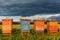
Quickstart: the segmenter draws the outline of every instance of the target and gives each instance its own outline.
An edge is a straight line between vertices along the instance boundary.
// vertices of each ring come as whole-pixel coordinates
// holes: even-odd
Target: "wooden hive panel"
[[[37,31],[44,31],[44,20],[35,20],[34,23],[34,30]]]
[[[2,31],[3,35],[5,33],[11,33],[12,29],[12,19],[2,19]]]
[[[58,22],[56,21],[51,21],[47,22],[47,29],[49,33],[57,33],[58,31]]]

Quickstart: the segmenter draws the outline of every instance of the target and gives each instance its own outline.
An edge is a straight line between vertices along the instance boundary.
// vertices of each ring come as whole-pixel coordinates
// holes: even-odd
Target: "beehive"
[[[24,33],[30,32],[30,19],[21,19],[21,32],[23,33],[26,32]]]
[[[56,20],[49,20],[47,23],[47,27],[48,33],[57,33],[58,31],[58,21]]]
[[[44,20],[34,20],[34,28],[35,32],[44,32]]]
[[[12,19],[8,18],[4,18],[3,20],[2,18],[2,33],[5,34],[10,34],[12,31]]]

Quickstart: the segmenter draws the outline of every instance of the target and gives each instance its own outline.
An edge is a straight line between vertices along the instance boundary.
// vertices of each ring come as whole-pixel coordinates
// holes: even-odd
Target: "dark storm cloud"
[[[60,0],[0,0],[0,22],[1,20],[1,19],[7,16],[8,17],[9,16],[14,19],[13,20],[13,21],[17,22],[15,21],[20,21],[20,17],[21,19],[23,15],[25,17],[27,18],[31,18],[32,20],[36,18],[33,17],[39,17],[46,20],[51,19],[56,19],[60,21]]]
[[[47,14],[55,14],[60,13],[60,5],[56,5],[52,2],[59,3],[60,1],[58,0],[53,1],[55,0],[0,0],[0,6],[1,4],[0,9],[0,15],[2,16],[6,15],[4,16],[30,16],[40,14],[44,14],[42,15]],[[37,3],[38,3],[38,4],[37,5]],[[53,4],[50,4],[51,3]]]
[[[0,5],[9,5],[17,3],[25,3],[23,4],[28,3],[42,3],[46,2],[50,2],[54,3],[52,2],[59,3],[60,3],[60,0],[0,0]]]
[[[60,0],[49,0],[49,2],[54,3],[60,3]]]
[[[41,5],[39,4],[15,4],[7,6],[1,7],[0,10],[1,8],[0,13],[1,15],[5,15],[16,16],[30,16],[40,14],[44,14],[42,15],[47,14],[55,14],[60,13],[60,5],[56,5],[58,6],[51,4],[45,3]],[[48,7],[48,5],[49,5],[49,6]],[[50,5],[51,5],[51,6],[50,7]]]

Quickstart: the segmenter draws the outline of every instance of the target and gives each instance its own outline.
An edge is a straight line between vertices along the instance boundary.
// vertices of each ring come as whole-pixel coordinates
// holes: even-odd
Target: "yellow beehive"
[[[47,23],[47,29],[49,33],[57,33],[58,31],[58,21],[56,20],[49,20]]]

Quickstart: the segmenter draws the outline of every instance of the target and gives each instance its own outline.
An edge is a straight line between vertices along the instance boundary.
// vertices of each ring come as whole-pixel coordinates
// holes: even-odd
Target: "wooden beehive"
[[[12,32],[12,19],[8,18],[4,18],[3,20],[2,18],[2,33],[5,34],[11,34]]]
[[[58,31],[58,21],[56,20],[49,20],[47,23],[47,27],[48,33],[57,33]]]
[[[38,33],[39,32],[44,32],[44,20],[34,20],[34,31]]]
[[[30,32],[30,21],[32,20],[28,19],[21,19],[21,32],[22,34],[26,34]]]

